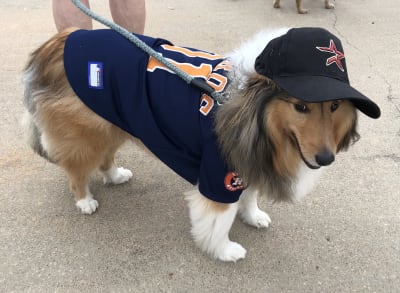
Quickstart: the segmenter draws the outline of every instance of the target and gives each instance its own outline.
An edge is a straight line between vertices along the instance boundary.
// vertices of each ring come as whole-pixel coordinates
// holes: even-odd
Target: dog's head
[[[292,97],[269,78],[258,74],[254,75],[248,78],[244,87],[238,91],[232,93],[232,98],[219,108],[216,114],[215,129],[221,150],[231,167],[238,172],[246,184],[251,185],[263,192],[267,191],[263,189],[267,182],[268,193],[277,200],[286,200],[291,198],[290,183],[296,176],[302,162],[310,168],[315,169],[331,164],[339,151],[347,149],[352,143],[358,140],[359,136],[356,130],[357,122],[357,114],[355,106],[348,100],[336,100],[317,103],[307,103]]]
[[[257,73],[271,80],[275,87],[282,89],[282,96],[271,104],[271,108],[269,122],[284,121],[286,125],[280,125],[279,131],[283,131],[300,153],[300,157],[308,167],[314,169],[328,165],[333,162],[337,152],[348,147],[350,143],[358,138],[355,128],[357,120],[356,109],[373,118],[378,118],[380,114],[380,109],[374,102],[351,86],[348,78],[346,61],[341,41],[333,34],[323,28],[295,28],[282,35],[270,41],[255,61],[255,69]],[[278,130],[270,129],[275,142]],[[274,123],[267,123],[269,128]]]
[[[216,112],[215,129],[221,150],[231,168],[238,172],[246,184],[251,185],[263,192],[267,192],[278,200],[290,198],[291,191],[287,184],[297,180],[299,171],[302,167],[303,163],[311,169],[316,169],[331,164],[339,151],[346,149],[359,138],[356,128],[357,124],[357,110],[374,119],[380,117],[380,109],[375,103],[352,87],[349,82],[345,57],[340,40],[334,35],[322,28],[295,28],[273,39],[267,39],[267,44],[255,60],[249,57],[252,52],[260,51],[260,42],[265,42],[266,38],[261,38],[254,41],[254,47],[249,43],[231,56],[236,69],[233,75],[231,89],[231,98]],[[268,185],[268,189],[263,190],[264,185]]]
[[[357,120],[357,115],[356,110],[353,104],[346,100],[338,100],[316,103],[307,103],[282,93],[270,103],[265,112],[265,129],[274,146],[274,148],[278,155],[275,164],[280,167],[277,169],[288,169],[293,162],[286,162],[290,164],[285,167],[280,165],[284,164],[284,160],[280,159],[278,163],[279,156],[293,157],[292,161],[300,158],[309,168],[314,169],[329,165],[334,161],[336,155],[340,150],[347,149],[350,144],[358,140],[359,136],[356,130]]]

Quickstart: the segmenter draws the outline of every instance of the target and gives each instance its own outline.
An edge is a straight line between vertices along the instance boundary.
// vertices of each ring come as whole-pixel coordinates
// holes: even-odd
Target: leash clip
[[[216,102],[218,106],[221,106],[226,98],[230,95],[227,93],[219,93],[214,90],[210,85],[206,83],[206,81],[200,78],[194,78],[191,82],[190,84],[196,87],[209,96]]]

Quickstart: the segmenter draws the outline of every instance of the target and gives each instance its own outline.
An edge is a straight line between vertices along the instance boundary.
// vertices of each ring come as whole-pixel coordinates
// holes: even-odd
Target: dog
[[[142,144],[178,174],[196,186],[195,190],[186,193],[194,241],[201,249],[214,259],[234,262],[245,257],[246,249],[229,239],[229,232],[237,213],[245,223],[258,228],[267,228],[271,221],[269,215],[258,208],[257,197],[265,195],[275,201],[293,201],[310,192],[323,167],[332,164],[338,152],[345,150],[359,138],[357,131],[358,110],[373,118],[380,117],[380,109],[374,102],[350,86],[341,41],[326,30],[319,28],[294,28],[263,31],[226,56],[195,49],[175,46],[165,40],[138,36],[176,65],[195,75],[200,76],[219,94],[226,97],[221,105],[197,88],[187,84],[162,64],[147,55],[120,35],[110,30],[89,31],[69,29],[57,34],[31,54],[24,71],[26,118],[29,143],[35,152],[64,169],[68,175],[78,209],[86,215],[96,211],[98,204],[89,190],[88,183],[91,174],[98,169],[103,174],[104,183],[121,184],[131,179],[132,172],[115,164],[114,155],[123,143],[130,140]]]
[[[304,14],[308,13],[308,9],[304,9],[302,6],[302,0],[296,0],[296,4],[297,10],[299,14]],[[334,9],[335,7],[335,5],[328,0],[324,0],[326,10],[327,9]],[[273,3],[274,8],[280,8],[280,0],[274,0]]]

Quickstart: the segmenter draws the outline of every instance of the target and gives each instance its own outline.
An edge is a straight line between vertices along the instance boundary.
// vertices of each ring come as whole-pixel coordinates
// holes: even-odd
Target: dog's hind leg
[[[91,174],[94,170],[93,166],[84,166],[81,164],[71,163],[66,164],[61,164],[66,171],[69,177],[70,181],[70,186],[71,190],[74,194],[76,201],[76,205],[79,210],[84,214],[91,214],[96,211],[99,204],[93,197],[93,196],[89,189],[89,180]]]
[[[131,171],[122,167],[117,167],[114,160],[115,154],[117,150],[122,143],[117,143],[113,146],[111,146],[104,158],[103,164],[99,167],[103,175],[103,181],[105,185],[109,183],[114,184],[119,184],[127,182],[133,176]]]
[[[327,9],[331,9],[335,8],[335,5],[334,4],[329,1],[331,0],[325,0],[325,8]]]
[[[257,202],[258,193],[256,191],[249,189],[245,189],[241,195],[239,201],[239,214],[242,220],[246,223],[257,228],[264,228],[268,227],[271,222],[269,215],[263,211],[259,209]]]
[[[104,184],[121,184],[126,182],[130,180],[133,176],[132,172],[129,170],[122,167],[118,167],[113,163],[110,168],[101,170],[103,174],[103,180]]]
[[[190,216],[192,227],[191,231],[195,242],[202,250],[206,252],[215,259],[234,262],[245,257],[246,251],[240,244],[230,241],[229,236],[229,232],[230,230],[238,210],[238,203],[226,204],[218,203],[205,198],[198,190],[186,193],[186,199],[188,202]]]
[[[306,14],[308,13],[308,9],[304,9],[302,6],[302,0],[296,0],[296,4],[297,10],[299,14]]]

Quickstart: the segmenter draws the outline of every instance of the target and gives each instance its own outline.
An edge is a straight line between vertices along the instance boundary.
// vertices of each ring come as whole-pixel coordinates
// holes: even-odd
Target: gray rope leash
[[[92,18],[117,32],[141,49],[149,55],[164,65],[187,83],[196,87],[213,98],[219,105],[222,104],[224,97],[221,95],[215,92],[216,91],[201,78],[194,78],[159,54],[144,42],[124,28],[113,22],[101,16],[96,14],[78,0],[71,0],[74,5],[87,15]]]

